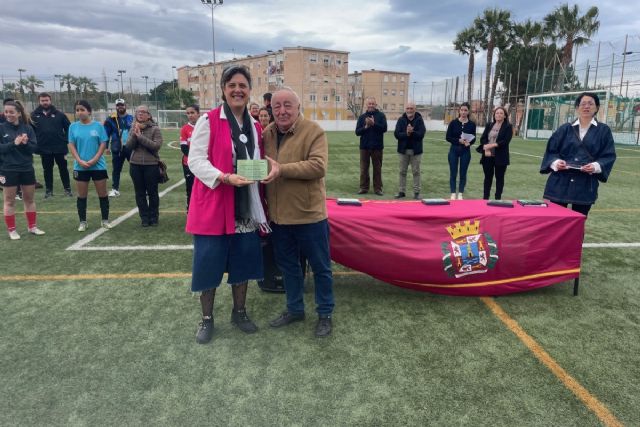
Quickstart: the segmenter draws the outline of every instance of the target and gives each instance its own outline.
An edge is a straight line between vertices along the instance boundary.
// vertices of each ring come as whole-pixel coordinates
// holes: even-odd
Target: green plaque
[[[267,160],[237,160],[237,175],[244,177],[249,180],[258,181],[262,180],[266,178],[268,174],[268,164]]]

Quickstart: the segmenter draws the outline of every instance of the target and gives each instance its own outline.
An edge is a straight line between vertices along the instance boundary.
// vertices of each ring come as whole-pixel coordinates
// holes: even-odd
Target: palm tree
[[[34,75],[31,75],[26,77],[26,85],[29,90],[31,93],[32,102],[36,103],[35,102],[35,97],[36,89],[39,88],[44,87],[44,85],[43,81],[39,79]]]
[[[473,85],[473,76],[475,64],[475,53],[479,52],[478,47],[480,42],[478,33],[473,26],[460,31],[456,36],[456,38],[453,43],[454,45],[454,49],[464,55],[469,55],[468,67],[467,98],[467,102],[471,102]]]
[[[510,19],[510,11],[494,8],[492,9],[488,8],[484,10],[483,14],[474,20],[474,24],[480,35],[480,42],[481,46],[487,53],[486,67],[485,86],[484,106],[487,107],[489,103],[490,81],[494,49],[498,46],[505,44],[498,39],[504,38],[509,32],[512,26]]]
[[[88,92],[93,92],[97,91],[97,84],[91,79],[84,76],[80,76],[75,79],[75,84],[80,93],[85,98]]]
[[[583,45],[589,42],[589,38],[597,33],[600,23],[597,18],[599,13],[598,8],[594,6],[588,9],[584,15],[580,16],[578,4],[571,7],[566,3],[558,7],[544,18],[545,30],[549,36],[554,42],[558,41],[565,44],[561,48],[562,52],[561,65],[566,74],[569,65],[572,61],[573,51],[573,47]],[[559,90],[563,82],[563,77],[560,73],[555,87]]]
[[[72,106],[71,93],[71,84],[75,84],[76,78],[76,77],[70,74],[64,74],[60,79],[60,85],[61,89],[65,84],[67,88],[68,98],[68,104]]]
[[[15,83],[4,83],[3,88],[3,98],[8,98],[4,96],[5,93],[9,93],[11,95],[8,97],[17,98],[18,85]]]

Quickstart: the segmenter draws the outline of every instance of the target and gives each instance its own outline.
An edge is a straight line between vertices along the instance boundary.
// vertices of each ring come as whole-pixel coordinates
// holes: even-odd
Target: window
[[[396,90],[392,90],[391,93],[392,96],[396,96]]]
[[[387,105],[385,102],[382,107],[382,109],[386,111],[387,109]]]
[[[325,75],[323,79],[324,83],[329,83],[329,77]]]
[[[330,62],[330,58],[327,56],[326,55],[323,59],[323,62],[325,66],[329,66]]]
[[[404,111],[404,104],[399,104],[399,109],[402,111]]]
[[[323,102],[328,102],[329,100],[329,96],[327,95],[323,95],[323,99],[322,97]]]
[[[405,81],[405,77],[403,76],[401,76],[400,81],[403,82]]]
[[[316,94],[310,94],[310,100],[311,102],[315,102],[316,100]]]
[[[399,93],[400,96],[404,96],[404,90],[400,90]]]
[[[386,95],[384,96],[388,95],[388,90],[386,89],[383,90],[383,95]]]
[[[336,95],[335,100],[336,98],[336,102],[341,102],[341,97],[340,95]]]
[[[384,82],[388,82],[389,81],[389,77],[388,75],[384,75],[383,80]]]
[[[391,104],[391,110],[394,111],[396,106],[396,104]]]
[[[315,54],[311,54],[309,58],[309,61],[313,63],[316,63],[317,61],[317,55]]]
[[[336,64],[338,65],[342,65],[342,60],[340,59],[336,59]]]
[[[396,81],[397,78],[394,74],[392,77],[392,82],[396,82],[397,80]]]

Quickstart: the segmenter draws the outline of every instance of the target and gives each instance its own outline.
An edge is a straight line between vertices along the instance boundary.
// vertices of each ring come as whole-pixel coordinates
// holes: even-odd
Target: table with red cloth
[[[546,207],[524,207],[515,202],[513,208],[487,206],[486,200],[453,200],[447,205],[426,205],[419,201],[386,201],[362,200],[362,206],[338,205],[334,199],[328,199],[331,258],[338,263],[393,285],[416,290],[451,295],[490,296],[526,291],[579,277],[586,216],[551,203]]]

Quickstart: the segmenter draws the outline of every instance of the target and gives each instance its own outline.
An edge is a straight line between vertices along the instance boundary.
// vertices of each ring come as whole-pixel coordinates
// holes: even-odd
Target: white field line
[[[106,229],[102,228],[98,228],[97,230],[65,249],[68,250],[88,250],[88,248],[83,247],[88,244],[107,231]],[[129,218],[134,215],[139,211],[137,207],[131,210],[118,218],[111,222],[112,226],[116,226]],[[172,185],[164,190],[159,194],[159,198],[161,198],[168,193],[179,186],[183,185],[186,180],[182,179],[181,180]],[[91,250],[95,250],[95,248],[91,248]]]
[[[640,247],[640,243],[584,243],[582,248],[636,248]]]

